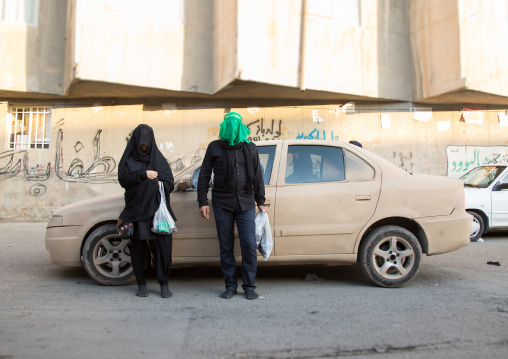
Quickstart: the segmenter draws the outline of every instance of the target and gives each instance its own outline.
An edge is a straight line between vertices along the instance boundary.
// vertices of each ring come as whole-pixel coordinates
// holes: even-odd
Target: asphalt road
[[[483,236],[485,243],[474,243],[456,252],[424,258],[418,276],[404,288],[384,289],[373,286],[365,280],[358,266],[301,266],[260,268],[257,283],[261,300],[249,301],[240,293],[228,301],[218,297],[223,287],[220,270],[216,268],[174,269],[171,274],[170,288],[175,295],[170,299],[161,299],[155,277],[148,281],[150,296],[142,299],[135,296],[135,286],[115,287],[100,286],[91,280],[82,268],[67,268],[51,264],[44,246],[45,223],[10,223],[0,222],[0,358],[83,358],[87,357],[148,358],[331,358],[342,357],[369,358],[508,358],[508,234]],[[323,281],[305,281],[306,274],[315,274]],[[487,261],[499,261],[501,266],[488,265]]]

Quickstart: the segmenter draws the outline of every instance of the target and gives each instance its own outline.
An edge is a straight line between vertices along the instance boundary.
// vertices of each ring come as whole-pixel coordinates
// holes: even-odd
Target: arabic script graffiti
[[[329,136],[327,136],[327,131],[323,130],[319,130],[315,127],[313,130],[306,134],[304,132],[300,133],[296,136],[296,139],[307,139],[314,140],[312,139],[321,140],[326,140],[339,141],[339,135],[335,133],[334,132],[333,130],[329,131]]]
[[[281,128],[282,120],[278,120],[278,125],[276,125],[276,120],[272,119],[270,126],[265,128],[264,119],[262,118],[247,124],[247,126],[251,131],[251,135],[253,135],[248,137],[248,141],[271,140],[276,139],[280,137],[282,133]],[[256,125],[257,128],[255,133],[253,136],[254,130],[250,126]]]
[[[501,164],[508,163],[508,146],[449,146],[446,148],[447,160],[447,176],[457,178],[476,167],[489,164]]]

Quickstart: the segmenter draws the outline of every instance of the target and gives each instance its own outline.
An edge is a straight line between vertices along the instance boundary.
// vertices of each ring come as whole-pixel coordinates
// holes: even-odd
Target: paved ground
[[[508,238],[505,234],[484,236],[485,243],[474,243],[456,252],[424,258],[418,277],[402,289],[385,289],[372,286],[364,279],[358,267],[293,266],[281,268],[261,268],[257,283],[262,299],[249,302],[240,294],[228,301],[217,297],[223,286],[218,268],[174,269],[169,282],[174,298],[162,299],[157,292],[158,286],[154,277],[149,283],[150,297],[136,298],[134,286],[106,287],[95,284],[81,268],[66,268],[51,264],[44,246],[45,223],[0,223],[0,358],[65,358],[69,357],[178,358],[332,358],[353,356],[357,358],[508,358]],[[309,273],[322,277],[324,281],[308,282],[303,279]],[[500,261],[502,266],[487,265],[487,261]]]

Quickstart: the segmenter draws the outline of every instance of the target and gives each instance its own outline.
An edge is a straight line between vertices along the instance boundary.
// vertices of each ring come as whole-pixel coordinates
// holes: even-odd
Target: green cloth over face
[[[219,138],[224,141],[228,142],[229,146],[234,146],[242,142],[248,143],[252,142],[247,140],[247,138],[251,133],[248,127],[244,124],[243,124],[241,115],[235,112],[230,112],[224,115],[224,121],[221,123],[220,128]]]

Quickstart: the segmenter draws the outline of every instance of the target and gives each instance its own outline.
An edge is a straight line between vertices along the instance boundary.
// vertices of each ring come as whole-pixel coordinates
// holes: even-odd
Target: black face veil
[[[138,221],[151,218],[157,210],[160,203],[160,197],[158,185],[158,181],[162,181],[165,185],[165,195],[169,199],[169,192],[173,189],[174,178],[169,164],[158,148],[154,136],[153,130],[149,125],[141,124],[136,127],[128,143],[120,161],[118,168],[118,175],[120,184],[124,185],[121,176],[130,175],[128,166],[126,165],[129,158],[133,158],[136,161],[148,164],[147,170],[158,171],[158,178],[154,180],[147,179],[128,187],[124,186],[125,190],[125,208],[120,217],[125,220],[132,221]],[[142,151],[142,145],[146,145],[146,150]]]

